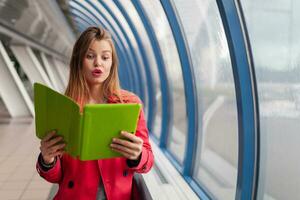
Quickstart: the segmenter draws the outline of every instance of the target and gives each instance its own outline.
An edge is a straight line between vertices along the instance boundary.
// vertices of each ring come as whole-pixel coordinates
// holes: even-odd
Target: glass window
[[[140,94],[140,96],[143,101],[144,105],[147,105],[148,101],[148,95],[147,97],[148,92],[147,91],[147,87],[145,87],[146,83],[145,73],[144,68],[143,61],[139,51],[138,45],[134,35],[128,23],[122,13],[114,3],[110,0],[104,0],[105,4],[111,9],[114,14],[119,21],[125,31],[128,38],[129,38],[130,42],[134,48],[135,54],[137,57],[136,59],[138,60],[139,64],[134,70],[141,72],[139,73],[140,77],[137,77],[141,79],[141,83],[140,87],[143,88],[144,94]],[[148,106],[146,106],[144,110],[145,110],[145,116],[147,116],[148,108]],[[144,96],[144,100],[143,98]]]
[[[154,91],[155,99],[157,107],[157,110],[153,110],[154,114],[154,123],[152,124],[156,124],[154,132],[153,130],[152,132],[159,138],[161,131],[161,125],[160,127],[161,121],[161,97],[160,82],[158,72],[158,68],[152,47],[149,38],[146,36],[148,35],[145,29],[137,11],[135,9],[131,1],[120,1],[120,2],[124,7],[126,9],[129,16],[135,25],[136,28],[141,39],[147,55],[150,67],[151,75],[153,79],[154,85]]]
[[[157,38],[162,52],[164,61],[166,68],[168,79],[172,88],[171,97],[172,101],[170,105],[174,106],[170,109],[174,111],[173,112],[171,118],[171,134],[168,141],[167,147],[180,163],[184,162],[183,161],[187,135],[187,117],[184,90],[184,84],[182,74],[181,65],[178,54],[176,46],[169,23],[161,4],[157,1],[147,0],[143,0],[143,7],[147,14],[150,20],[151,24],[154,29]]]
[[[22,67],[19,63],[12,51],[11,49],[6,42],[3,43],[4,49],[5,49],[7,53],[10,58],[10,59],[14,66],[16,71],[24,86],[32,101],[34,100],[34,95],[32,85],[28,77],[28,76],[24,71]]]
[[[238,157],[238,129],[236,99],[232,68],[228,47],[221,19],[216,2],[208,0],[190,0],[188,4],[183,0],[175,0],[175,4],[182,22],[189,46],[195,73],[198,99],[199,113],[199,126],[197,152],[193,175],[194,179],[212,196],[217,199],[235,199]]]
[[[13,0],[7,1],[5,0],[0,2],[0,21],[11,29],[12,29],[29,37],[34,40],[39,42],[63,54],[71,50],[70,47],[74,39],[69,30],[67,25],[64,20],[62,20],[63,17],[58,9],[53,6],[51,1],[34,1],[22,0],[24,1]],[[50,5],[51,9],[48,9]]]
[[[252,49],[257,79],[257,83],[259,99],[260,119],[260,155],[258,199],[300,199],[300,171],[299,146],[300,136],[299,132],[300,128],[299,124],[300,118],[300,55],[300,0],[275,0],[269,1],[247,0],[241,0]]]

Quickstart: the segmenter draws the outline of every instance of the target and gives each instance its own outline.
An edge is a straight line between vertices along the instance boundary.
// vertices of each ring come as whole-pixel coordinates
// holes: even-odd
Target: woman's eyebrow
[[[102,52],[104,53],[109,52],[107,53],[112,53],[112,51],[110,50],[104,50]]]
[[[102,53],[107,53],[105,52],[112,53],[112,51],[110,50],[102,50]],[[88,51],[92,51],[95,52],[97,51],[91,48],[89,48]]]
[[[95,52],[95,50],[94,50],[90,48],[89,47],[88,51],[92,51]]]

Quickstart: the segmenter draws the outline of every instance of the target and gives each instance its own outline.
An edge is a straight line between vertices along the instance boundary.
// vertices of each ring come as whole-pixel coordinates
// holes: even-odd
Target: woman
[[[135,135],[122,131],[121,136],[125,139],[114,138],[111,144],[112,150],[121,153],[124,157],[109,159],[86,161],[81,161],[72,157],[64,152],[65,144],[62,137],[56,135],[54,131],[50,132],[46,137],[42,139],[40,148],[41,152],[36,165],[38,173],[45,179],[50,182],[59,184],[59,189],[54,199],[61,199],[65,200],[74,199],[125,199],[132,199],[132,185],[134,172],[141,173],[147,172],[151,169],[154,160],[151,148],[148,139],[148,132],[143,111],[141,110]],[[82,109],[85,104],[112,103],[141,103],[140,99],[132,93],[120,89],[118,75],[118,65],[116,51],[110,35],[106,30],[96,27],[90,27],[81,34],[74,46],[70,63],[70,76],[68,85],[65,94],[76,101]]]

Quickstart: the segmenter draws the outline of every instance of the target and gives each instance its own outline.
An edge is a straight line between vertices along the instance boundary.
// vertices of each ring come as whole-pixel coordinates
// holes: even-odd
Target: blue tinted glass
[[[258,199],[300,199],[300,170],[299,149],[300,136],[299,132],[300,128],[299,124],[300,118],[300,30],[300,0],[275,0],[269,1],[247,0],[241,0],[251,44],[257,78],[257,83],[259,99],[260,121],[260,155]]]
[[[238,151],[238,133],[237,112],[235,91],[232,68],[229,52],[225,35],[217,5],[215,1],[205,0],[190,0],[188,4],[185,0],[175,0],[175,4],[181,19],[190,49],[195,74],[198,99],[199,115],[199,127],[196,160],[193,175],[194,179],[214,197],[217,199],[234,199],[236,190]]]
[[[163,56],[166,68],[168,79],[170,81],[170,85],[172,89],[171,94],[172,103],[169,105],[173,105],[173,112],[171,124],[172,124],[171,130],[171,134],[168,142],[167,147],[180,163],[184,162],[183,161],[185,148],[187,135],[187,121],[183,78],[182,74],[181,65],[178,54],[176,46],[170,26],[167,18],[161,5],[159,1],[147,0],[142,0],[143,6],[148,16],[155,31]],[[157,98],[161,98],[159,94]]]

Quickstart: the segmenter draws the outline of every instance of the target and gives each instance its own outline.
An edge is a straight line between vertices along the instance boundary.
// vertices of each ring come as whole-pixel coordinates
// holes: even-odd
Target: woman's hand
[[[49,164],[53,163],[56,156],[59,156],[63,154],[64,152],[65,143],[63,143],[63,137],[59,136],[55,136],[56,134],[56,132],[55,131],[51,131],[41,140],[41,144],[40,148],[43,160],[46,163],[44,164]]]
[[[127,139],[129,140],[126,140],[118,138],[113,138],[113,141],[110,146],[111,146],[112,150],[113,150],[120,153],[128,159],[133,160],[137,160],[141,154],[143,145],[143,140],[133,134],[129,133],[125,131],[121,131],[121,135]]]

